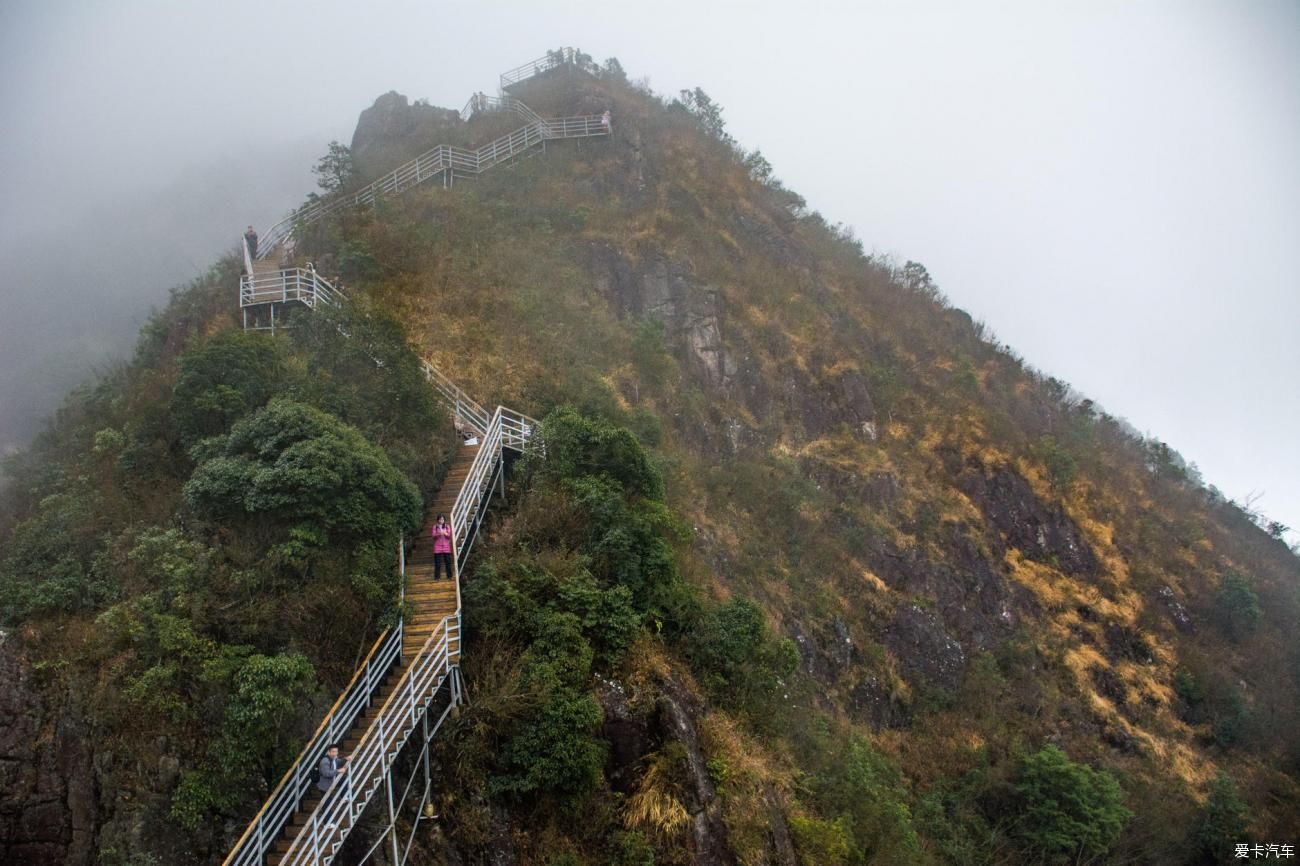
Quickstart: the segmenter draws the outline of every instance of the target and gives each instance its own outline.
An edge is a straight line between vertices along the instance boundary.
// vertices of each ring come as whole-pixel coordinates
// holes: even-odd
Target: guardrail
[[[537,426],[535,419],[498,405],[493,415],[480,444],[479,450],[451,510],[450,518],[454,533],[453,546],[457,568],[467,560],[485,512],[483,505],[489,498],[500,474],[503,470],[502,448],[523,451]]]
[[[517,100],[501,100],[511,106],[510,110],[532,118],[527,124],[475,150],[469,150],[446,145],[438,145],[373,182],[357,192],[309,204],[272,226],[260,238],[257,258],[263,258],[293,233],[294,226],[309,224],[343,208],[373,204],[378,197],[401,192],[417,184],[439,177],[471,176],[517,156],[549,140],[607,135],[610,131],[600,115],[585,115],[548,119],[541,118]]]
[[[545,56],[516,67],[501,74],[499,78],[499,85],[502,91],[511,86],[555,68],[562,66],[576,64],[578,53],[575,48],[569,47],[550,52]]]
[[[331,744],[337,743],[355,724],[356,720],[371,703],[389,669],[401,656],[403,630],[401,622],[380,635],[345,689],[294,762],[224,862],[222,866],[263,866],[267,854],[285,826],[313,785],[312,772]]]
[[[431,634],[366,731],[348,763],[348,770],[334,785],[290,844],[289,849],[279,861],[280,866],[301,866],[330,863],[351,828],[382,783],[391,784],[390,767],[412,732],[417,728],[434,696],[452,670],[450,641],[459,639],[459,615],[444,618]]]
[[[459,113],[462,121],[467,121],[476,115],[490,112],[503,111],[513,112],[528,122],[539,122],[544,119],[521,101],[511,96],[492,97],[480,93],[470,98]]]
[[[240,308],[261,304],[276,302],[299,301],[312,308],[321,303],[337,306],[345,299],[345,294],[320,277],[314,269],[286,268],[271,273],[259,274],[250,272],[240,277]]]
[[[427,380],[431,382],[455,415],[461,419],[480,436],[486,435],[490,419],[485,409],[458,386],[434,367],[427,361],[422,361],[421,366]]]

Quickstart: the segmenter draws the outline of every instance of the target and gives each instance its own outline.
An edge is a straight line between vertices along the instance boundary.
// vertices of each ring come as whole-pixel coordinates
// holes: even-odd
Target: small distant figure
[[[258,248],[258,234],[251,224],[249,225],[244,235],[245,240],[248,248],[250,259],[256,259]]]
[[[339,757],[339,746],[335,744],[328,748],[325,755],[319,763],[317,787],[323,792],[330,791],[336,780],[345,775],[348,769],[348,759]]]
[[[434,560],[434,579],[439,581],[441,573],[444,568],[448,579],[453,578],[451,562],[451,530],[445,514],[440,514],[432,529]]]
[[[601,123],[602,129],[607,135],[611,130],[611,126],[612,118],[610,109],[606,109],[601,116]]]

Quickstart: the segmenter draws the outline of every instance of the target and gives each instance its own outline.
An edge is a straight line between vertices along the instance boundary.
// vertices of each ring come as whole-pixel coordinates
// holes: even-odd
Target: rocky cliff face
[[[359,179],[368,181],[392,169],[421,152],[440,143],[450,143],[461,122],[457,111],[435,107],[422,102],[410,103],[405,95],[391,91],[377,98],[372,106],[362,111],[351,142],[353,160]]]
[[[97,860],[98,799],[92,765],[91,726],[83,705],[72,695],[45,692],[35,686],[30,661],[22,655],[18,641],[11,635],[0,633],[0,861],[38,866],[88,866]]]

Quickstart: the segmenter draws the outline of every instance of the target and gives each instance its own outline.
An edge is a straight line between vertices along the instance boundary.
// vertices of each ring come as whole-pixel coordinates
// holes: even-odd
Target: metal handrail
[[[225,860],[222,866],[262,866],[268,852],[312,785],[311,769],[339,737],[350,730],[371,700],[391,664],[400,658],[403,638],[403,627],[400,621],[396,627],[386,630],[380,635],[346,687],[288,770]]]
[[[450,408],[455,416],[460,418],[480,436],[486,435],[488,429],[489,417],[486,411],[464,391],[427,361],[422,361],[421,366],[427,380],[431,382]]]
[[[462,121],[468,121],[475,115],[487,112],[509,111],[519,115],[529,122],[538,122],[544,119],[521,101],[513,97],[507,96],[494,97],[481,94],[476,94],[469,99],[464,107],[460,110],[459,114]]]
[[[391,764],[421,720],[429,704],[451,670],[450,643],[454,631],[459,642],[459,613],[439,622],[391,692],[350,757],[346,774],[338,779],[292,842],[280,862],[281,866],[329,863],[354,822],[361,814],[388,772]]]
[[[467,559],[483,515],[482,505],[491,495],[491,490],[501,468],[502,449],[507,447],[520,452],[524,449],[537,427],[537,422],[533,418],[498,405],[482,438],[479,448],[451,510],[450,518],[454,531],[453,547],[457,567]]]
[[[421,363],[425,375],[458,418],[481,437],[480,447],[452,508],[453,546],[457,579],[456,611],[440,621],[410,662],[357,745],[346,775],[312,812],[308,822],[293,839],[281,864],[329,863],[386,775],[393,761],[459,660],[462,625],[458,570],[467,559],[492,490],[504,468],[503,449],[524,450],[538,424],[533,418],[500,406],[491,414],[427,361]],[[315,221],[344,207],[372,203],[381,195],[397,192],[436,176],[475,175],[550,139],[592,136],[610,133],[599,115],[543,119],[520,101],[505,96],[491,99],[489,106],[518,113],[528,124],[473,151],[440,144],[354,194],[314,203],[286,217],[260,236],[258,256],[252,256],[246,238],[243,243],[245,271],[240,284],[241,307],[275,301],[299,300],[314,309],[321,303],[336,305],[347,299],[339,289],[320,278],[312,268],[288,268],[257,274],[254,264],[280,246],[297,225]],[[260,866],[312,786],[311,771],[331,743],[353,729],[364,708],[370,704],[389,667],[402,658],[403,623],[379,636],[353,678],[232,850],[222,866]],[[577,58],[572,48],[502,75],[518,74],[517,81]],[[452,679],[452,706],[459,700],[456,680]]]
[[[550,52],[545,56],[521,65],[505,72],[500,75],[499,85],[502,91],[509,87],[554,68],[565,65],[576,64],[577,52],[575,48],[569,47]]]
[[[315,269],[285,268],[274,272],[261,274],[251,273],[240,275],[240,306],[244,307],[271,302],[299,301],[314,309],[319,301],[336,307],[346,297],[340,290],[319,276]]]
[[[359,191],[328,200],[319,200],[302,208],[278,222],[261,236],[257,259],[262,259],[293,233],[295,226],[312,223],[341,209],[372,204],[379,196],[398,193],[417,184],[449,173],[460,176],[475,175],[548,140],[608,135],[609,127],[603,124],[601,115],[585,115],[547,119],[541,118],[517,100],[509,99],[510,104],[523,107],[510,109],[532,118],[526,125],[472,151],[448,145],[438,145],[376,180]]]

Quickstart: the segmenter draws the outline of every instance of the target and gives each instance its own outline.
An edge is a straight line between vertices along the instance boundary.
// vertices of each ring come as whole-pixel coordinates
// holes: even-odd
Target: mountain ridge
[[[773,180],[760,155],[738,151],[702,90],[671,103],[629,86],[616,66],[564,71],[517,88],[542,113],[614,111],[611,147],[572,145],[450,193],[423,189],[305,230],[301,244],[325,273],[341,273],[375,309],[394,311],[416,346],[475,393],[537,413],[563,402],[630,428],[657,457],[671,508],[693,539],[676,545],[681,572],[713,604],[754,597],[773,633],[799,647],[798,675],[785,697],[732,695],[740,673],[716,682],[701,647],[639,645],[610,678],[659,695],[649,702],[703,731],[681,757],[653,709],[622,719],[644,746],[619,766],[632,797],[652,789],[714,815],[714,834],[686,842],[671,822],[651,832],[627,815],[614,835],[583,835],[555,812],[530,813],[505,797],[487,805],[449,802],[451,848],[474,860],[501,844],[475,829],[484,821],[516,827],[510,847],[521,862],[545,862],[540,839],[558,839],[576,862],[595,862],[636,833],[660,861],[677,862],[717,845],[717,862],[891,862],[890,856],[1000,863],[996,856],[1049,858],[1025,835],[992,824],[1028,771],[1023,752],[1045,744],[1121,776],[1134,817],[1113,856],[1174,863],[1198,858],[1200,805],[1225,765],[1241,778],[1257,833],[1283,833],[1295,812],[1294,676],[1286,676],[1297,649],[1283,627],[1297,607],[1295,557],[1241,513],[1199,487],[1167,446],[1132,439],[1121,424],[988,341],[966,314],[948,307],[922,265],[880,262]],[[833,769],[819,766],[795,721],[844,736],[880,795],[914,817],[888,827],[839,803]],[[485,582],[505,570],[539,516],[527,500],[487,544]],[[216,283],[206,293],[206,331],[231,326]],[[492,653],[469,686],[492,706]],[[606,726],[620,717],[607,691],[601,693]],[[1244,596],[1224,574],[1248,574]],[[891,856],[891,832],[913,840]]]

